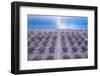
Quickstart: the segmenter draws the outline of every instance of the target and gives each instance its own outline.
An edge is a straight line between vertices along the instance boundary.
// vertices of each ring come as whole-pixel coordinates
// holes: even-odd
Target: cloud
[[[56,23],[56,27],[59,29],[67,29],[66,25],[64,23],[63,25],[62,18],[63,17],[55,17],[55,19],[54,19]]]

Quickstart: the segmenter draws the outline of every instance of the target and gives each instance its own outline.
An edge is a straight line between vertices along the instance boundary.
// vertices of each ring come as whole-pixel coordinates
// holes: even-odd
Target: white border
[[[38,69],[50,68],[54,68],[69,67],[73,67],[88,66],[93,66],[94,64],[94,11],[86,10],[81,10],[65,9],[50,8],[36,7],[24,7],[26,6],[22,7],[21,5],[20,10],[20,70]],[[27,61],[27,14],[31,14],[44,15],[55,15],[70,16],[87,16],[88,18],[88,59],[77,59],[61,60],[45,61]]]

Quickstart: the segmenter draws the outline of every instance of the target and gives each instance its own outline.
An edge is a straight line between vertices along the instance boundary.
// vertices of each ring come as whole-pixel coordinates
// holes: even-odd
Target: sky
[[[49,16],[35,15],[28,15],[28,28],[39,29],[87,29],[88,25],[88,17],[74,16]]]

